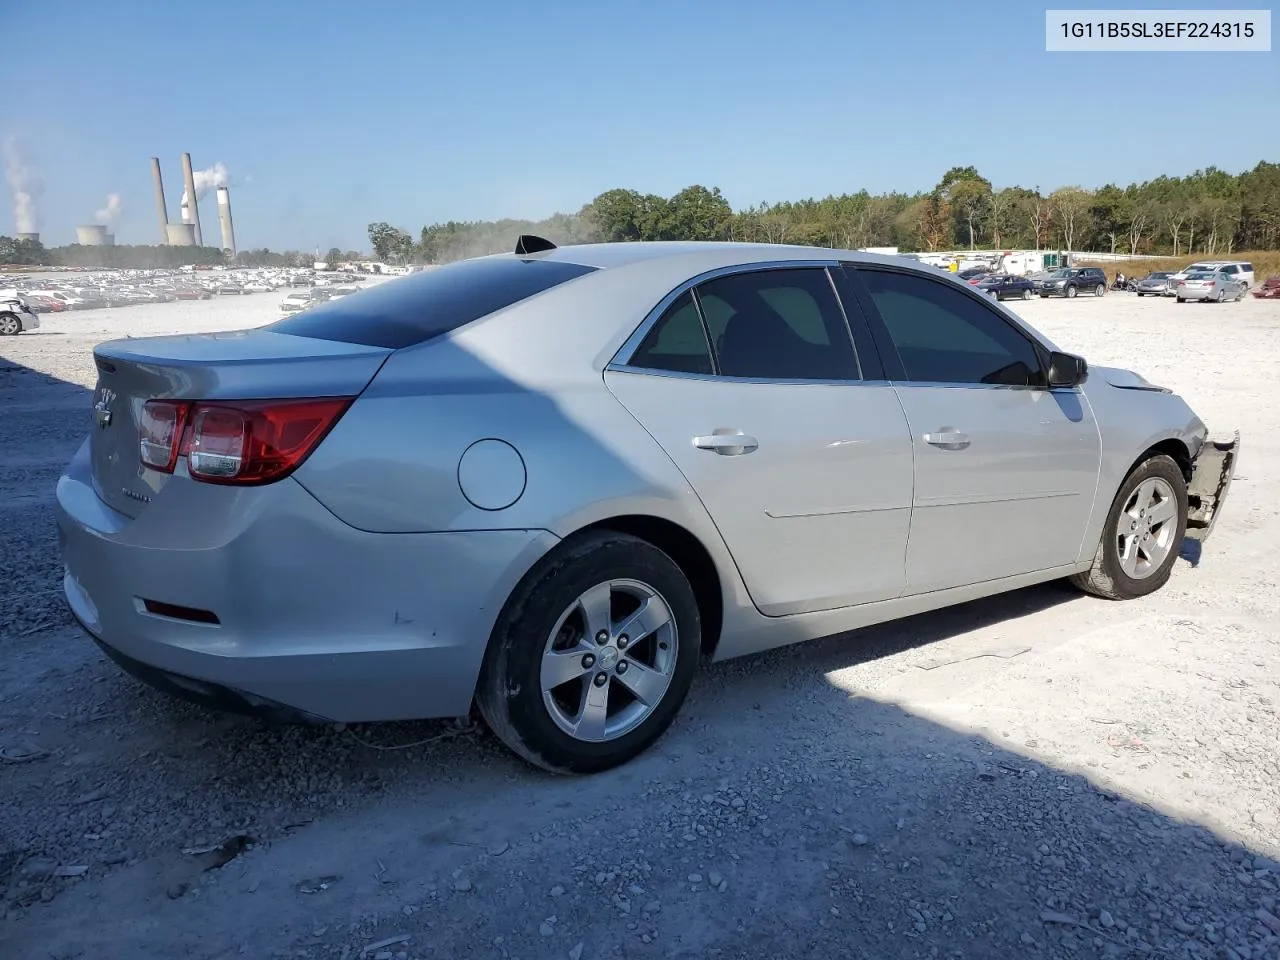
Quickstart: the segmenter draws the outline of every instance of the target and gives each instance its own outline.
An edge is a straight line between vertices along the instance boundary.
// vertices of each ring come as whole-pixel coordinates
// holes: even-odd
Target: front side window
[[[1039,356],[1031,341],[989,306],[946,283],[904,273],[860,268],[857,275],[862,278],[895,346],[908,380],[922,382],[1036,386],[1045,382]]]
[[[759,379],[846,380],[859,378],[858,363],[840,304],[824,268],[787,268],[734,274],[706,281],[696,290],[722,376]]]
[[[709,375],[713,373],[713,362],[704,329],[691,293],[686,291],[672,303],[646,335],[629,361],[630,366],[654,370]]]

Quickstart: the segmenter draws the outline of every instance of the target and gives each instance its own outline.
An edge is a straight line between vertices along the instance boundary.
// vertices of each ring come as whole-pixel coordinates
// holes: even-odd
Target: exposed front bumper
[[[64,594],[74,616],[92,636],[124,659],[152,669],[148,680],[167,689],[186,678],[201,682],[205,693],[228,693],[249,704],[281,705],[316,718],[347,722],[458,716],[468,712],[491,627],[516,581],[558,538],[544,530],[373,535],[340,522],[292,478],[259,488],[233,489],[174,477],[134,520],[111,509],[93,491],[87,443],[75,456],[57,485],[56,513],[64,563]],[[194,620],[191,612],[212,614],[217,622]]]
[[[1209,537],[1219,517],[1235,473],[1241,436],[1237,429],[1229,442],[1207,438],[1192,463],[1192,475],[1188,488],[1189,510],[1186,537],[1203,542]]]

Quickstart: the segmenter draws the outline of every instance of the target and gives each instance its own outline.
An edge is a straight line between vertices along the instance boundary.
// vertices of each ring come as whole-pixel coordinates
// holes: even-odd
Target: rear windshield
[[[593,271],[593,267],[559,261],[500,258],[483,258],[461,261],[390,281],[269,324],[264,329],[279,333],[393,349],[397,349],[421,343],[532,296]]]

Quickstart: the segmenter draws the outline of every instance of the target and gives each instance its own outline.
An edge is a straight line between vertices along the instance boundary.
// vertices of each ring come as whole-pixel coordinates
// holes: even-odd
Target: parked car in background
[[[1171,289],[1170,282],[1173,275],[1171,272],[1153,272],[1135,283],[1134,290],[1140,297],[1150,295],[1162,296]]]
[[[1107,279],[1102,269],[1094,267],[1085,268],[1061,268],[1050,273],[1044,280],[1039,283],[1037,291],[1041,297],[1058,296],[1073,298],[1083,291],[1101,297],[1107,292]]]
[[[1268,278],[1257,288],[1252,291],[1252,295],[1256,298],[1263,299],[1280,299],[1280,276],[1273,276]]]
[[[224,283],[216,286],[215,291],[219,296],[226,295],[242,295],[243,289],[239,284],[231,283]]]
[[[10,336],[40,327],[40,321],[35,312],[21,296],[5,296],[0,298],[0,335]]]
[[[1007,274],[993,274],[985,277],[976,284],[977,289],[989,294],[999,300],[1015,298],[1029,300],[1035,295],[1035,284],[1031,281],[1024,277]]]
[[[971,286],[900,258],[818,248],[726,243],[622,243],[564,247],[522,236],[514,253],[451,263],[229,336],[213,334],[124,339],[97,345],[93,427],[55,487],[66,599],[75,618],[121,666],[173,693],[296,719],[349,722],[467,715],[475,703],[495,735],[529,762],[566,773],[605,771],[645,751],[674,721],[702,659],[725,660],[1068,576],[1082,590],[1119,601],[1149,595],[1165,585],[1185,537],[1209,537],[1232,480],[1240,437],[1216,441],[1182,398],[1128,370],[1087,366]]]
[[[1189,300],[1224,302],[1228,300],[1242,300],[1249,286],[1235,274],[1229,274],[1223,267],[1216,270],[1201,270],[1189,271],[1182,280],[1177,281],[1174,293],[1179,304]]]
[[[262,281],[252,281],[245,284],[243,288],[245,293],[262,292],[270,292],[274,289],[270,284]]]
[[[280,304],[279,308],[282,313],[292,313],[306,309],[312,305],[312,300],[309,293],[289,293]]]
[[[1244,282],[1247,289],[1253,285],[1255,278],[1252,262],[1243,261],[1221,260],[1206,260],[1194,262],[1182,270],[1174,274],[1171,279],[1174,287],[1192,271],[1212,271],[1223,270],[1231,279],[1238,279]]]
[[[41,294],[24,294],[24,298],[30,308],[36,313],[65,312],[68,308],[67,304],[61,300]]]
[[[174,291],[174,298],[177,300],[206,300],[211,298],[211,292],[202,288],[179,288]]]

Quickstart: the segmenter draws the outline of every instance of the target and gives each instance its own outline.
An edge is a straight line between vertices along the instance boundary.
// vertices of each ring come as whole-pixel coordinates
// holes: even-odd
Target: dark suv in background
[[[1054,271],[1037,283],[1037,291],[1042,298],[1053,295],[1072,298],[1083,292],[1091,293],[1096,296],[1104,296],[1108,287],[1106,277],[1101,268],[1088,267],[1086,268],[1063,268]]]

